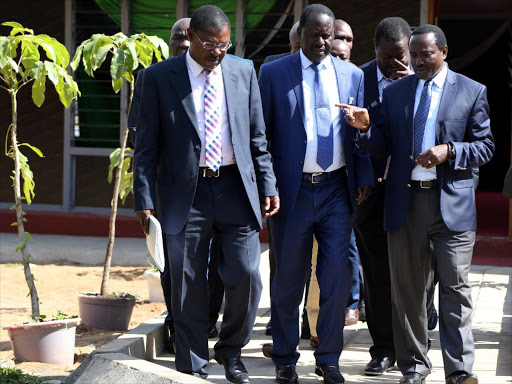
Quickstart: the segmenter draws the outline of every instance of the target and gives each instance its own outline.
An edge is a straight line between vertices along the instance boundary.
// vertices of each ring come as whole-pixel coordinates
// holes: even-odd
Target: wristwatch
[[[455,147],[452,142],[449,142],[447,143],[448,147],[448,156],[450,159],[454,159],[456,156],[456,152]]]

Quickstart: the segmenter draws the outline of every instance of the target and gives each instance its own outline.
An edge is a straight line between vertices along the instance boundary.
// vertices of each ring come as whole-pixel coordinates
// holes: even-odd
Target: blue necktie
[[[431,101],[431,86],[432,80],[427,80],[424,85],[416,113],[414,117],[414,159],[416,159],[421,152],[422,154],[422,147],[426,122],[428,117]]]
[[[314,63],[312,66],[315,72],[314,86],[315,104],[315,114],[317,130],[317,138],[318,142],[317,151],[317,164],[325,171],[333,162],[333,129],[331,113],[329,99],[326,86],[322,86],[319,72],[323,64],[319,65],[321,63]]]

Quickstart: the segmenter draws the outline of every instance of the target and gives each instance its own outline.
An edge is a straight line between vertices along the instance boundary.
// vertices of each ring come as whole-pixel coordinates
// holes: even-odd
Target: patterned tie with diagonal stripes
[[[414,119],[414,159],[416,159],[421,152],[422,154],[422,147],[426,123],[428,116],[430,108],[431,100],[431,90],[432,80],[427,80],[424,85]]]
[[[211,71],[204,69],[203,72],[206,78],[204,89],[205,136],[205,150],[206,166],[216,172],[222,164],[222,145],[220,121],[219,101],[218,100],[217,90],[210,80]]]

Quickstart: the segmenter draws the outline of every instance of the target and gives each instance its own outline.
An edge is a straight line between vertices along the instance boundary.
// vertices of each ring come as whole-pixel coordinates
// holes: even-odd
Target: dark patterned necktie
[[[414,159],[416,159],[421,152],[422,154],[422,147],[426,123],[428,116],[431,102],[432,88],[432,80],[427,80],[424,85],[416,113],[414,117]]]

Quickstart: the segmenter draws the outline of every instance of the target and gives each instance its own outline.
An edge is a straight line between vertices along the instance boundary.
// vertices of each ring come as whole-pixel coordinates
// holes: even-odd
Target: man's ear
[[[442,52],[444,61],[446,59],[448,51],[448,46],[446,45],[443,49]]]
[[[191,43],[193,38],[194,38],[194,34],[192,28],[189,27],[187,30],[188,39]]]

